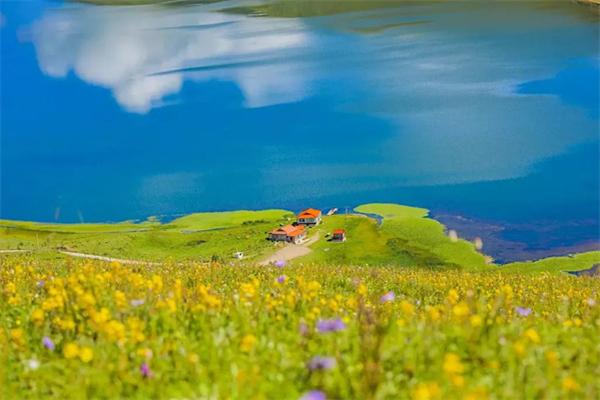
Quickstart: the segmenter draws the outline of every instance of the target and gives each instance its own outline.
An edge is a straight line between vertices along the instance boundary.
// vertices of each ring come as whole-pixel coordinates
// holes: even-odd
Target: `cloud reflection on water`
[[[289,20],[271,21],[269,31],[265,31],[263,23],[252,18],[205,12],[188,12],[177,9],[90,7],[70,7],[47,12],[31,29],[31,37],[36,49],[40,67],[47,75],[58,78],[65,77],[71,70],[84,82],[110,89],[118,103],[129,112],[146,113],[153,107],[160,106],[167,96],[179,93],[185,79],[203,80],[222,79],[235,81],[243,92],[247,107],[258,107],[297,100],[303,97],[308,89],[302,73],[295,73],[293,62],[284,66],[269,63],[266,57],[274,53],[283,58],[290,52],[307,45],[309,38],[299,22]],[[197,67],[252,61],[254,66],[247,68],[215,68],[202,71]]]
[[[259,18],[211,11],[210,7],[162,8],[66,7],[48,11],[30,30],[41,69],[50,76],[64,77],[71,71],[85,82],[110,89],[119,105],[131,112],[144,113],[177,100],[185,81],[197,81],[199,90],[207,89],[207,80],[234,83],[244,97],[244,106],[262,111],[214,106],[224,113],[192,111],[177,132],[181,141],[173,144],[173,154],[182,154],[196,145],[182,134],[193,123],[207,123],[212,133],[224,135],[223,118],[248,121],[230,128],[236,132],[223,147],[221,159],[258,154],[253,166],[261,175],[250,181],[247,191],[255,200],[267,193],[278,194],[282,203],[293,202],[309,191],[314,197],[393,187],[417,187],[512,179],[531,174],[541,161],[567,152],[579,144],[597,141],[597,118],[590,118],[578,107],[567,107],[552,96],[525,96],[513,90],[519,83],[554,75],[564,67],[565,60],[597,54],[597,40],[586,38],[599,29],[567,14],[532,10],[528,4],[422,4],[311,18]],[[189,171],[204,171],[208,166],[197,163],[179,171],[152,170],[157,182],[177,181]],[[236,163],[228,163],[212,174],[214,181],[223,180]],[[167,184],[165,197],[180,200]],[[206,188],[206,192],[219,193],[223,188]],[[297,142],[303,139],[302,152],[297,151]],[[219,90],[206,93],[216,99]],[[350,115],[359,117],[349,125]],[[195,105],[181,104],[181,110]]]

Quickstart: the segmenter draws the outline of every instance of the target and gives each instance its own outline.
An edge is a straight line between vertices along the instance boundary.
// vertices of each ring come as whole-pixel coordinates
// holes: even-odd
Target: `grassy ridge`
[[[380,217],[382,222],[380,227],[375,219],[359,215],[336,215],[326,218],[322,226],[315,228],[323,233],[330,232],[338,227],[347,230],[348,241],[342,243],[330,242],[323,239],[312,246],[314,252],[298,261],[328,264],[355,264],[458,268],[480,270],[490,268],[486,263],[485,256],[476,251],[471,243],[461,240],[454,242],[445,234],[444,226],[435,220],[428,218],[428,209],[410,207],[393,204],[373,204],[358,206],[355,211]]]
[[[593,252],[582,253],[569,256],[559,257],[551,257],[535,261],[519,262],[511,263],[501,267],[501,270],[505,272],[536,273],[544,272],[555,273],[561,273],[565,272],[586,270],[590,268],[594,265],[600,263],[600,251],[591,251]]]
[[[0,249],[21,249],[48,252],[63,249],[97,255],[144,260],[186,260],[231,259],[232,254],[237,251],[244,251],[251,257],[257,258],[270,251],[273,246],[265,240],[266,232],[279,224],[288,222],[294,216],[285,210],[263,210],[192,214],[164,224],[155,221],[139,223],[105,224],[39,224],[30,222],[0,221]]]

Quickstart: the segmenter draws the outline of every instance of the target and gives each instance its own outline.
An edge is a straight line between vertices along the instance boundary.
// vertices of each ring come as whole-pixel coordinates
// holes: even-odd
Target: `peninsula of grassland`
[[[62,258],[69,252],[100,257],[157,262],[168,260],[180,262],[190,261],[256,264],[280,251],[285,245],[267,240],[268,232],[274,228],[295,221],[295,216],[290,210],[272,210],[215,212],[190,214],[164,223],[152,218],[142,222],[61,224],[0,220],[0,252],[16,250],[31,253],[37,257]],[[296,264],[393,266],[446,268],[478,271],[498,269],[491,258],[476,249],[475,245],[468,241],[451,237],[442,224],[430,217],[427,209],[391,204],[366,204],[355,208],[353,213],[324,216],[322,224],[309,229],[309,252],[288,262]],[[589,252],[571,256],[550,258],[536,261],[514,263],[498,268],[507,271],[554,272],[586,270],[600,263],[600,252]],[[329,233],[336,229],[345,229],[347,239],[343,242],[329,241]],[[243,254],[242,260],[235,258],[234,254]]]

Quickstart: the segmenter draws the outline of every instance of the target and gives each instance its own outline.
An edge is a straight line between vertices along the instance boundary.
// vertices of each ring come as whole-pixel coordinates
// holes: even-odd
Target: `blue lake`
[[[394,202],[430,208],[435,216],[467,237],[482,236],[488,252],[502,260],[537,257],[599,247],[599,17],[595,9],[567,2],[419,2],[317,1],[265,3],[229,1],[179,7],[153,6],[118,7],[35,1],[20,2],[1,2],[1,218],[66,222],[112,221],[204,211],[249,208],[351,207],[366,202]]]

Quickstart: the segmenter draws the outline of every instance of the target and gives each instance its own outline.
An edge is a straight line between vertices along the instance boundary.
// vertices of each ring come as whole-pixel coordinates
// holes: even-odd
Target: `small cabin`
[[[269,233],[269,239],[273,241],[282,241],[296,244],[302,242],[306,237],[306,231],[304,225],[296,225],[298,226],[291,225],[288,225],[275,229]]]
[[[303,225],[317,225],[321,222],[322,216],[322,212],[319,210],[310,208],[303,211],[297,215],[297,223]]]
[[[346,239],[346,231],[343,229],[337,229],[332,232],[332,240],[335,241],[345,241]]]

